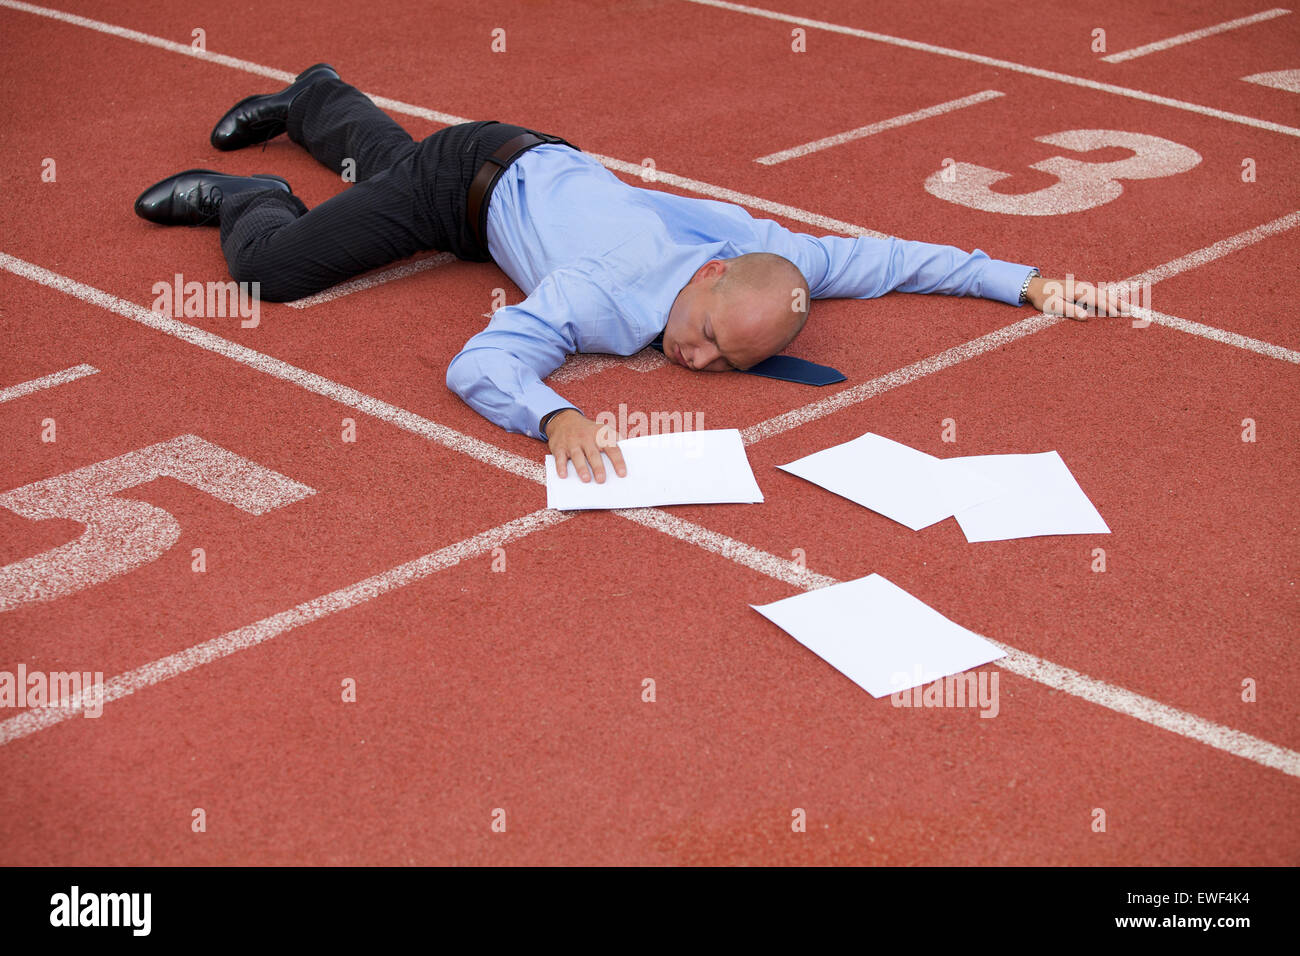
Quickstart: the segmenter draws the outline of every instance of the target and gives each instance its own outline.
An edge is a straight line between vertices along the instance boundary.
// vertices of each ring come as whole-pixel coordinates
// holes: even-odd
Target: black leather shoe
[[[256,174],[248,177],[228,175],[205,169],[191,169],[169,176],[145,190],[135,201],[134,210],[141,218],[164,225],[218,225],[220,207],[224,198],[239,192],[251,190],[281,189],[286,193],[291,193],[291,186],[283,178],[268,174]]]
[[[338,74],[329,64],[317,63],[299,74],[293,83],[278,93],[250,96],[240,101],[217,122],[210,136],[211,145],[218,150],[231,151],[268,140],[286,131],[289,106],[295,97],[314,82],[326,77],[339,78]]]

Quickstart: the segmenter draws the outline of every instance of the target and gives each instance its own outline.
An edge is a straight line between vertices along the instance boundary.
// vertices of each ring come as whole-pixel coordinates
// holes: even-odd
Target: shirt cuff
[[[581,410],[572,405],[561,408],[557,407],[539,417],[547,419],[547,427],[554,420],[555,416],[566,410],[572,409],[578,411],[581,416]],[[544,429],[538,434],[542,441],[549,442],[549,437]]]
[[[527,416],[526,422],[519,424],[527,426],[520,429],[523,433],[547,442],[547,436],[541,432],[539,427],[541,419],[551,412],[568,408],[572,408],[581,412],[577,407],[560,396],[547,386],[539,381],[527,387],[518,400],[518,405],[524,409]]]
[[[1027,276],[1033,271],[1034,267],[998,260],[990,260],[986,266],[981,281],[981,296],[1015,306],[1020,306],[1020,291]]]

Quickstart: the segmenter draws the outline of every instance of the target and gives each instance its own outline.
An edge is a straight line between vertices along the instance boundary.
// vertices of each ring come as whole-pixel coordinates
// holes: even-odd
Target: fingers
[[[559,478],[564,479],[568,475],[566,462],[571,463],[582,483],[589,482],[594,474],[597,483],[603,483],[606,478],[606,470],[602,455],[602,449],[593,440],[584,444],[577,444],[567,449],[561,449],[555,453],[556,469]],[[603,449],[604,454],[608,456],[618,477],[625,477],[627,473],[626,465],[621,452],[615,444]]]
[[[1126,287],[1112,285],[1105,288],[1104,302],[1099,298],[1098,306],[1099,310],[1104,310],[1104,314],[1110,316],[1126,316],[1130,315],[1132,291]]]
[[[609,458],[617,474],[621,477],[625,477],[627,473],[626,465],[622,453],[617,444],[617,435],[610,426],[606,425],[597,432],[596,439],[597,445]]]
[[[1076,280],[1070,275],[1065,282],[1050,280],[1043,287],[1042,311],[1084,321],[1093,316],[1130,316],[1134,290],[1124,283],[1090,282]]]
[[[582,482],[589,482],[591,478],[591,472],[588,466],[586,454],[580,444],[574,444],[573,446],[561,449],[556,455],[558,477],[564,479],[567,475],[567,469],[564,463],[566,459],[571,463],[575,471]],[[603,481],[603,473],[598,476],[598,481]]]
[[[593,438],[591,442],[584,446],[583,453],[595,476],[597,483],[603,483],[605,479],[605,470],[601,453]],[[580,471],[583,481],[587,480],[587,476]]]
[[[1050,314],[1058,315],[1085,322],[1091,313],[1088,306],[1092,301],[1092,286],[1086,282],[1051,280],[1046,287],[1047,296],[1042,310]]]
[[[557,475],[561,479],[566,479],[569,463],[584,483],[590,480],[590,473],[588,469],[586,457],[580,443],[574,441],[567,443],[555,443],[552,451],[555,458]]]
[[[585,483],[590,481],[594,470],[597,482],[603,482],[605,475],[603,466],[600,462],[600,454],[592,442],[589,448],[575,442],[572,446],[559,448],[555,453],[557,475],[561,479],[567,478],[567,464],[571,463],[580,480]],[[589,461],[595,463],[594,469],[589,465]]]
[[[607,474],[604,462],[604,456],[608,456],[615,471],[620,477],[626,476],[626,466],[613,431],[609,426],[604,426],[584,436],[580,444],[571,451],[571,455],[582,481],[587,482],[593,474],[596,482],[601,484],[605,481]]]
[[[1065,297],[1063,284],[1057,280],[1048,280],[1042,284],[1038,292],[1042,299],[1031,297],[1031,301],[1042,312],[1053,315],[1065,314]]]
[[[617,443],[617,435],[609,425],[599,427],[586,423],[586,427],[568,429],[565,433],[552,436],[550,447],[555,460],[556,473],[561,480],[567,477],[567,465],[571,464],[582,482],[589,482],[594,475],[596,483],[603,483],[607,477],[604,456],[608,457],[617,475],[623,478],[627,473],[626,464]]]
[[[619,477],[626,477],[627,471],[625,463],[621,452],[616,445],[604,448],[604,453],[609,457],[610,461],[613,466],[616,473]]]
[[[1124,290],[1108,286],[1094,290],[1091,285],[1081,283],[1082,288],[1076,291],[1073,302],[1064,314],[1071,318],[1083,320],[1093,316],[1125,316],[1129,314],[1128,296]]]

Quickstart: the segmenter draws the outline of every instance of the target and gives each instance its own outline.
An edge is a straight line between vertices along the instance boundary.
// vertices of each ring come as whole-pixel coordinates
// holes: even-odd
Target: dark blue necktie
[[[744,371],[744,373],[797,383],[819,386],[837,383],[846,380],[846,376],[831,367],[820,365],[800,358],[778,354],[763,361]],[[662,334],[650,344],[663,353]]]

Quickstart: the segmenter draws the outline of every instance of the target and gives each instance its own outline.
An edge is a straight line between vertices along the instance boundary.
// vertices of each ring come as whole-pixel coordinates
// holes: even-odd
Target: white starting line
[[[8,270],[320,394],[510,472],[540,482],[541,465],[344,386],[0,252],[0,265]],[[1300,754],[1225,727],[1000,644],[1013,656],[1003,661],[1008,670],[1293,776],[1300,776]],[[1133,90],[974,54],[718,0],[686,1],[803,25],[979,63],[1291,135],[1300,135],[1300,129]],[[341,590],[253,625],[225,635],[121,677],[117,697],[135,692],[135,682],[144,687],[257,643],[330,612],[331,598],[339,610],[349,606]],[[826,586],[835,580],[798,568],[791,562],[654,508],[614,513],[719,554],[735,562],[804,588]],[[1,5],[288,83],[294,74],[79,16],[12,0],[0,0]],[[870,235],[887,239],[885,234],[783,204],[668,173],[657,172],[656,181],[848,235]],[[417,564],[436,570],[457,562],[450,555],[476,553],[468,543],[507,533],[516,538],[546,525],[536,517],[547,513],[544,509],[393,570],[389,591]],[[372,95],[381,108],[446,124],[465,122],[464,118]],[[1036,316],[999,331],[1010,341],[1052,324],[1056,317]],[[642,165],[591,154],[609,168],[639,177],[644,171]],[[11,739],[28,712],[0,724],[0,744]],[[1180,320],[1195,335],[1211,328]],[[920,376],[901,375],[893,372],[897,386]],[[352,587],[374,589],[378,576]],[[962,361],[988,350],[964,351]],[[36,712],[60,715],[66,711],[52,708]],[[956,363],[948,360],[930,370]]]
[[[621,368],[643,373],[669,366],[670,362],[662,353],[650,346],[631,356],[621,356],[599,353],[575,353],[557,370],[547,377],[546,382],[552,386],[571,383],[612,368]]]
[[[234,630],[104,681],[102,690],[79,698],[61,700],[61,706],[32,708],[0,723],[0,746],[79,715],[89,705],[93,710],[163,681],[263,643],[283,633],[359,605],[423,579],[435,573],[568,519],[570,515],[543,508],[421,557]]]
[[[0,251],[0,268],[179,339],[305,389],[506,471],[537,482],[544,481],[542,465],[373,397],[161,313],[97,289]]]
[[[50,388],[98,373],[98,369],[88,364],[82,364],[16,385],[0,389],[0,403],[4,403],[41,390]]]
[[[1300,93],[1300,69],[1290,69],[1286,70],[1271,71],[1253,74],[1240,78],[1245,82],[1293,93]]]
[[[0,7],[26,12],[156,48],[276,80],[285,84],[292,83],[297,74],[226,55],[195,49],[185,44],[100,21],[16,0],[0,0]],[[816,213],[664,171],[656,171],[654,181],[709,197],[742,205],[833,232],[845,234],[889,238],[886,234]],[[365,93],[378,106],[388,111],[447,125],[463,123],[471,119],[419,106],[373,93]],[[587,154],[612,170],[639,177],[647,172],[642,165],[593,153]]]
[[[986,90],[981,92],[881,121],[758,158],[754,162],[765,165],[773,165],[885,131],[958,110],[1004,96],[1000,91]]]
[[[450,253],[440,253],[434,256],[365,275],[339,284],[316,294],[284,303],[292,308],[303,309],[335,300],[354,293],[372,288],[390,281],[406,277],[456,261],[456,257]]]
[[[1065,321],[1063,316],[1035,315],[840,392],[749,426],[741,431],[742,440],[747,445],[772,437],[933,373],[987,353],[1022,338]],[[1296,211],[1140,273],[1126,282],[1155,284],[1300,225],[1300,211]],[[1267,342],[1159,312],[1134,307],[1133,317],[1279,360],[1300,364],[1300,352]],[[1098,320],[1127,322],[1133,319],[1112,317]]]
[[[1289,9],[1275,8],[1260,13],[1225,22],[1105,56],[1101,58],[1104,62],[1113,63],[1123,62],[1232,30],[1262,22],[1289,14]]]
[[[1020,63],[913,40],[722,0],[682,0],[690,3],[864,39],[994,67],[1057,82],[1164,106],[1226,121],[1292,136],[1300,136],[1300,128],[1204,106],[1186,101],[1049,70],[1033,67]]]
[[[327,379],[9,255],[0,252],[0,266],[13,273],[327,397],[533,481],[544,484],[540,465]],[[119,676],[106,683],[104,703],[255,645],[303,624],[353,606],[496,546],[504,534],[514,540],[569,516],[546,519],[548,509],[543,509],[408,563]],[[1107,708],[1234,755],[1293,776],[1300,776],[1300,752],[1293,751],[994,641],[1010,655],[999,663],[1007,670]],[[691,544],[786,583],[809,590],[837,583],[836,579],[806,569],[793,562],[655,508],[615,510],[616,515]],[[0,745],[73,717],[92,700],[66,701],[64,707],[30,710],[0,723]]]

